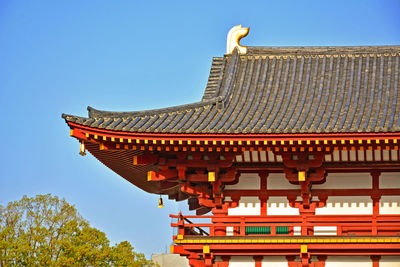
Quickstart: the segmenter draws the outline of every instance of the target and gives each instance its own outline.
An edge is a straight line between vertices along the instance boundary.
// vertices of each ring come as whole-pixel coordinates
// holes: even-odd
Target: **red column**
[[[373,255],[369,258],[371,258],[373,265],[372,263],[372,267],[379,267],[379,262],[381,258],[381,256],[377,255]]]
[[[300,255],[302,267],[310,267],[310,253],[301,253]]]
[[[286,256],[286,258],[288,262],[288,267],[298,267],[300,265],[301,267],[301,263],[299,262],[297,262],[295,261],[296,257],[297,256]]]
[[[259,174],[260,180],[260,190],[263,195],[260,195],[259,197],[261,210],[260,213],[262,216],[265,215],[267,215],[267,206],[268,196],[266,195],[267,185],[267,181],[268,173],[264,172],[260,172]]]
[[[373,224],[372,229],[372,233],[373,235],[377,235],[378,233],[377,225],[376,216],[379,215],[380,201],[381,195],[379,191],[379,180],[380,172],[376,171],[372,171],[374,172],[371,172],[373,188],[373,193],[371,196],[371,198],[373,202],[373,218],[372,222]]]
[[[373,188],[372,200],[374,201],[373,204],[373,213],[374,215],[378,215],[379,213],[379,202],[381,194],[380,195],[379,186],[379,178],[381,173],[377,171],[372,171],[374,172],[371,172]]]
[[[204,261],[198,260],[198,256],[194,254],[188,256],[189,264],[192,267],[205,267],[205,265]]]
[[[204,262],[204,266],[207,267],[213,267],[213,255],[209,253],[205,254],[203,254]]]
[[[262,264],[263,256],[259,256],[259,255],[257,256],[253,256],[253,258],[255,262],[255,267],[262,267]]]
[[[215,265],[214,263],[215,267],[227,267],[229,266],[230,256],[221,256],[222,261],[220,262],[216,262]]]
[[[226,226],[225,226],[221,223],[215,223],[214,226],[214,235],[217,236],[226,236]],[[228,211],[226,207],[226,209],[217,209],[215,208],[212,210],[214,217],[225,217],[228,215]]]
[[[317,259],[318,257],[318,261],[314,262],[313,263],[313,267],[325,267],[325,263],[327,258],[327,256],[318,256]]]
[[[267,215],[267,208],[268,196],[262,195],[263,196],[259,196],[260,203],[261,209],[261,213],[260,211],[261,216],[263,216]]]

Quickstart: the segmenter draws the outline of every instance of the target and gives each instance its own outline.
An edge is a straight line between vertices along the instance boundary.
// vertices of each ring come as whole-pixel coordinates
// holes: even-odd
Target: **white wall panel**
[[[286,258],[287,257],[281,256],[264,256],[263,260],[262,261],[262,267],[287,267],[288,265]]]
[[[299,211],[298,208],[294,208],[290,207],[289,203],[286,197],[271,197],[268,199],[267,206],[267,215],[299,215]]]
[[[328,173],[325,183],[318,185],[313,185],[312,188],[315,189],[372,189],[372,176],[368,173]]]
[[[383,150],[382,152],[383,160],[385,161],[389,161],[390,160],[389,153],[391,151],[387,150]]]
[[[400,215],[400,196],[382,196],[380,200],[380,208],[379,213],[382,214],[396,214]]]
[[[375,161],[381,161],[382,160],[381,157],[381,150],[374,150],[374,153]]]
[[[290,184],[288,180],[286,179],[285,174],[281,173],[272,173],[268,175],[267,182],[267,189],[299,189],[301,188],[300,185],[296,185]]]
[[[256,265],[252,256],[231,256],[231,258],[229,262],[229,267],[253,267]]]
[[[364,161],[365,159],[364,154],[364,150],[357,150],[357,154],[359,162],[360,161]]]
[[[337,235],[337,227],[335,226],[314,226],[314,235],[321,235],[328,236]]]
[[[398,155],[398,151],[396,150],[391,150],[391,157],[392,161],[398,161],[399,160]]]
[[[373,151],[371,150],[366,150],[366,160],[369,161],[373,161]]]
[[[382,267],[399,267],[400,265],[400,256],[382,256],[380,260],[379,266]]]
[[[328,197],[327,203],[325,207],[316,209],[316,215],[333,215],[337,214],[344,215],[369,214],[373,214],[372,201],[369,196],[353,196],[347,197]]]
[[[294,226],[293,229],[293,233],[294,231],[293,235],[301,235],[301,226]]]
[[[234,185],[229,185],[225,186],[226,191],[227,190],[236,189],[254,189],[259,190],[260,188],[260,178],[258,174],[254,173],[245,173],[240,176],[239,179],[238,183]]]
[[[333,151],[333,161],[340,161],[340,157],[339,153],[341,153],[337,150]]]
[[[326,259],[325,267],[367,267],[372,266],[372,262],[369,256],[328,256],[327,261]]]
[[[259,197],[241,197],[240,201],[239,202],[239,206],[235,208],[228,209],[228,215],[260,215],[261,213],[260,206],[260,202],[258,198]]]
[[[385,172],[380,174],[380,181],[379,186],[381,189],[388,188],[400,188],[400,173],[398,172],[391,172],[389,173]]]

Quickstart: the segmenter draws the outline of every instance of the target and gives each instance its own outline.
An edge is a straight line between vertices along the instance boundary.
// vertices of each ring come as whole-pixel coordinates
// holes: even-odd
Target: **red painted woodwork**
[[[379,267],[379,263],[381,258],[381,256],[377,255],[373,255],[372,257],[371,255],[372,267]]]
[[[253,256],[253,258],[255,262],[255,267],[262,267],[262,264],[263,256],[259,255],[255,255],[257,256]]]
[[[229,216],[220,214],[217,216],[194,216],[170,215],[171,218],[179,219],[176,223],[171,223],[171,227],[177,227],[183,229],[203,228],[204,233],[210,233],[210,236],[215,236],[215,227],[238,227],[242,228],[256,226],[269,226],[273,228],[277,226],[286,226],[290,225],[291,227],[298,226],[308,227],[321,226],[336,226],[341,235],[337,236],[367,235],[374,236],[383,236],[400,234],[400,215],[357,215],[356,217],[352,215],[288,215],[282,216],[278,215],[260,216]],[[189,219],[203,220],[205,223],[187,223]],[[245,236],[245,232],[241,231],[235,235]],[[287,236],[294,236],[292,230]],[[211,222],[206,222],[210,220],[211,218]]]
[[[216,134],[208,135],[200,133],[201,134],[194,134],[186,133],[182,134],[178,133],[156,133],[134,132],[128,132],[94,128],[71,122],[67,122],[70,128],[74,130],[73,135],[77,137],[79,131],[92,134],[93,135],[102,135],[110,137],[121,138],[143,139],[168,140],[172,140],[176,141],[183,140],[197,140],[201,141],[206,140],[223,140],[246,141],[250,140],[254,141],[273,140],[285,141],[296,140],[306,141],[308,140],[312,141],[324,139],[329,141],[334,140],[361,140],[390,139],[396,139],[400,138],[400,132],[360,133],[304,133],[282,134]]]
[[[269,189],[267,190],[224,190],[224,195],[232,197],[235,196],[258,196],[262,195],[271,196],[278,196],[297,197],[302,192],[299,190],[287,189],[283,190],[275,189]],[[374,193],[373,189],[312,189],[313,196],[323,197],[334,196],[370,196]],[[400,189],[379,189],[379,193],[381,196],[388,195],[400,195]]]
[[[72,131],[71,135],[88,145],[88,150],[94,155],[101,150],[110,151],[111,158],[114,152],[122,153],[111,159],[109,167],[117,172],[125,166],[118,161],[123,157],[142,173],[142,180],[146,173],[148,181],[141,181],[137,184],[149,192],[167,194],[170,199],[181,200],[188,199],[189,209],[195,210],[198,215],[212,211],[212,215],[202,216],[194,216],[170,215],[177,220],[170,225],[177,228],[180,239],[195,238],[203,240],[222,238],[226,239],[241,238],[312,238],[314,226],[337,226],[337,238],[383,238],[387,236],[396,237],[400,234],[400,215],[380,215],[379,202],[382,196],[400,196],[400,189],[379,188],[379,177],[383,171],[400,172],[400,161],[394,162],[389,152],[389,161],[360,161],[356,152],[355,161],[343,161],[341,152],[339,162],[327,162],[324,157],[336,150],[344,151],[363,150],[365,160],[367,150],[380,150],[383,159],[383,149],[387,150],[392,149],[397,151],[397,157],[400,157],[398,141],[400,133],[375,133],[255,134],[224,134],[134,133],[92,128],[69,122]],[[400,255],[400,243],[307,243],[307,253],[300,253],[300,244],[284,243],[180,243],[175,240],[174,252],[187,257],[191,266],[200,267],[228,267],[231,255],[244,255],[253,256],[256,266],[261,266],[263,256],[274,255],[286,256],[289,267],[324,267],[327,255],[370,255],[374,267],[379,266],[380,255]],[[352,216],[348,215],[315,215],[316,208],[324,207],[331,196],[370,196],[373,203],[373,214]],[[368,189],[314,189],[312,185],[325,183],[328,173],[351,173],[354,172],[371,173],[373,187]],[[228,209],[238,206],[240,198],[247,196],[258,197],[261,205],[260,216],[228,216]],[[292,216],[269,216],[267,204],[269,198],[275,196],[286,197],[291,207],[299,209],[300,215]],[[224,186],[238,184],[240,173],[257,173],[260,178],[260,188],[255,190],[226,190]],[[289,183],[301,185],[299,190],[273,190],[267,188],[268,173],[284,173]],[[249,153],[249,162],[236,160],[236,156],[243,157],[245,151],[262,151],[273,152],[273,161],[259,162],[260,154]],[[246,235],[245,228],[254,226],[271,226],[271,235]],[[275,228],[279,226],[289,226],[289,233],[285,235],[278,234]],[[306,177],[305,181],[299,181],[298,172],[304,170]],[[301,226],[301,236],[294,236],[294,229]],[[233,237],[226,236],[228,226],[233,228]],[[209,180],[209,172],[215,172],[215,179]],[[210,253],[203,249],[205,245],[209,246]],[[277,161],[278,156],[282,157],[282,162]],[[221,261],[216,261],[216,256],[221,257]],[[226,197],[230,197],[231,201],[226,201]]]

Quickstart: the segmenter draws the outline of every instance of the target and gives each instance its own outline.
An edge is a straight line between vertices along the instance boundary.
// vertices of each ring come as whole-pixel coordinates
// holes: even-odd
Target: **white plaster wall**
[[[288,267],[288,263],[287,262],[286,257],[282,256],[264,256],[264,257],[262,261],[262,267]]]
[[[382,196],[380,200],[380,208],[379,213],[382,214],[400,214],[400,196]]]
[[[234,235],[233,230],[234,232],[234,227],[229,226],[227,227],[226,228],[226,236],[233,236]]]
[[[293,235],[297,236],[295,235],[301,235],[301,226],[294,226],[293,229],[293,233],[294,231]]]
[[[384,172],[386,173],[381,173],[380,177],[380,181],[379,186],[381,189],[388,188],[400,188],[400,173],[396,172],[388,173]]]
[[[238,207],[234,208],[228,209],[228,215],[260,215],[261,213],[260,201],[258,197],[241,197]]]
[[[267,215],[299,215],[299,211],[298,208],[294,208],[290,207],[289,202],[286,197],[271,197],[268,199],[267,206]]]
[[[369,256],[328,256],[327,261],[326,259],[325,267],[365,267],[372,266],[372,262]]]
[[[337,226],[314,226],[314,235],[319,235],[328,236],[337,235]]]
[[[254,189],[259,190],[260,188],[260,178],[258,174],[254,173],[246,173],[240,175],[238,183],[234,185],[229,185],[225,186],[226,191],[227,190],[238,189]]]
[[[299,185],[294,185],[290,184],[288,180],[285,178],[285,174],[281,173],[272,173],[268,175],[267,182],[267,189],[299,189],[302,187]]]
[[[399,267],[400,265],[400,256],[382,256],[379,265],[381,267]]]
[[[315,189],[372,189],[372,176],[368,173],[329,173],[326,179],[325,183],[318,185],[313,185],[312,188]]]
[[[325,207],[316,209],[316,215],[333,215],[337,214],[344,215],[360,215],[364,214],[365,215],[372,214],[373,212],[372,199],[368,196],[345,196],[343,197],[329,197]]]
[[[256,265],[252,256],[231,256],[231,258],[229,262],[229,267],[253,267]]]
[[[340,151],[336,150],[334,152],[333,150],[332,158],[333,156],[333,161],[339,161],[340,159],[340,154],[339,156]]]
[[[392,161],[398,161],[399,159],[398,155],[398,151],[396,150],[391,150],[390,152],[392,159]]]

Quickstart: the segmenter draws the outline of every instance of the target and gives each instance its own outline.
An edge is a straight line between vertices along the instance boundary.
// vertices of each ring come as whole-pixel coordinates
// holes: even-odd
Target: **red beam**
[[[307,248],[310,253],[314,255],[400,255],[400,244],[390,243],[383,243],[365,244],[361,243],[353,244],[340,243],[340,244],[329,243],[327,244],[307,244]],[[208,244],[210,247],[210,251],[214,253],[214,255],[289,255],[299,255],[301,244],[233,244],[225,243],[223,244]],[[176,247],[183,247],[185,251],[198,252],[202,251],[204,244],[184,244]]]
[[[258,196],[262,195],[271,196],[299,196],[301,192],[300,190],[288,189],[283,190],[273,189],[267,190],[225,190],[224,192],[225,196],[238,196],[236,195],[245,196]],[[311,189],[312,195],[315,196],[323,195],[330,196],[370,196],[376,192],[372,189]],[[400,195],[400,189],[379,189],[379,194],[384,195]]]
[[[108,135],[117,138],[130,138],[162,140],[168,138],[168,140],[206,140],[215,140],[219,141],[232,140],[239,141],[256,140],[260,141],[265,140],[305,140],[303,141],[310,140],[311,141],[324,139],[325,140],[335,140],[339,139],[348,140],[357,140],[364,139],[362,140],[375,139],[396,139],[400,138],[400,132],[361,133],[305,133],[283,134],[253,134],[255,133],[247,134],[221,134],[217,133],[209,134],[177,133],[162,133],[132,132],[118,131],[94,128],[71,122],[67,122],[70,127],[84,130],[89,133],[100,135]]]

